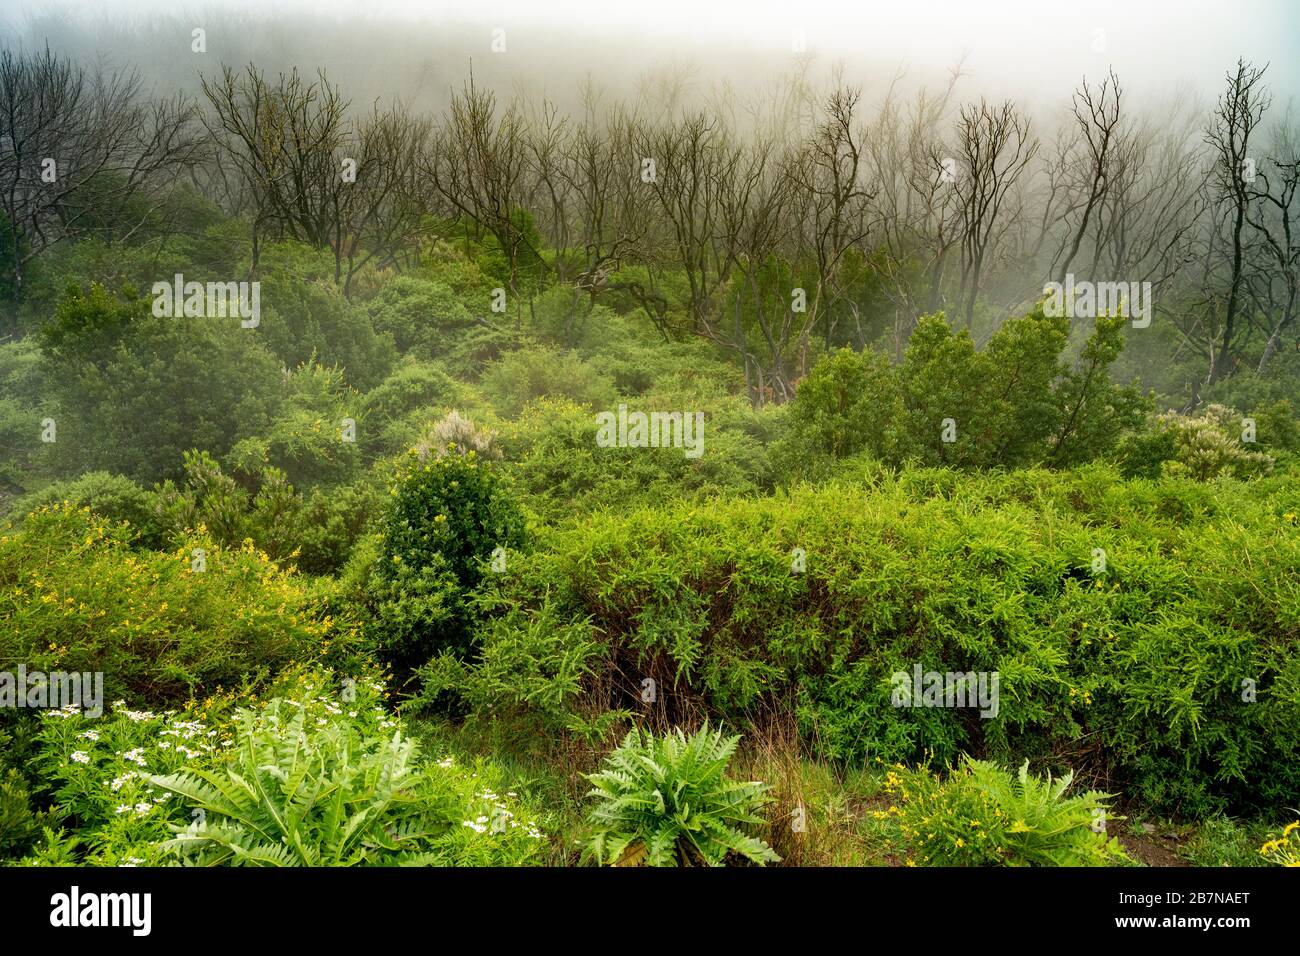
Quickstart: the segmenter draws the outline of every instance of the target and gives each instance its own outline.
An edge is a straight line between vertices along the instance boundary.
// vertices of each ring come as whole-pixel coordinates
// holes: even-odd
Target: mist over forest
[[[1296,866],[1300,858],[1300,144],[1298,14],[1285,3],[908,5],[556,4],[214,4],[201,10],[126,0],[88,10],[38,3],[0,18],[0,861],[19,866]]]

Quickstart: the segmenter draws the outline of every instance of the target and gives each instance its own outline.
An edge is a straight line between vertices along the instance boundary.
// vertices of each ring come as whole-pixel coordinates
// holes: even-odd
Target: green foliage
[[[38,838],[48,815],[33,808],[29,782],[18,769],[0,764],[0,860],[21,856],[26,849]],[[0,731],[0,744],[8,744],[8,736]]]
[[[53,318],[41,328],[38,338],[45,353],[63,362],[88,362],[99,364],[106,360],[114,347],[141,316],[140,304],[129,297],[120,300],[101,285],[93,283],[85,294],[77,284],[69,286],[54,312]]]
[[[1107,373],[1122,351],[1127,320],[1121,316],[1107,317],[1097,317],[1093,332],[1084,343],[1079,359],[1072,368],[1065,369],[1053,386],[1058,425],[1049,441],[1048,461],[1057,466],[1070,466],[1108,455],[1116,448],[1120,436],[1126,431],[1140,427],[1147,402],[1135,388],[1117,386]]]
[[[456,383],[436,365],[421,363],[408,355],[386,379],[362,398],[358,419],[367,423],[364,432],[358,435],[358,440],[368,452],[393,454],[405,450],[413,445],[418,436],[419,425],[415,417],[426,418],[429,408],[444,406],[452,402],[457,392]]]
[[[174,553],[142,552],[132,546],[132,532],[88,511],[59,508],[37,510],[0,539],[0,660],[25,662],[29,670],[103,672],[107,697],[123,696],[157,705],[184,700],[189,694],[242,684],[291,660],[309,656],[327,640],[347,640],[347,633],[327,618],[318,618],[309,592],[295,576],[281,569],[249,544],[229,549],[202,533],[189,538]],[[205,570],[195,573],[193,549],[205,550]]]
[[[453,806],[418,768],[416,744],[396,729],[390,737],[363,736],[349,722],[333,722],[320,729],[308,725],[303,709],[278,698],[259,712],[241,714],[234,759],[228,767],[210,771],[198,769],[148,777],[151,784],[175,795],[204,814],[195,824],[176,828],[176,836],[161,847],[192,865],[339,866],[388,864],[427,865],[437,861],[433,848],[453,829]]]
[[[70,847],[75,862],[91,865],[159,865],[164,859],[154,845],[169,835],[168,823],[191,819],[191,809],[150,783],[149,774],[176,772],[187,766],[220,762],[231,744],[228,722],[231,697],[219,696],[180,711],[135,710],[119,699],[103,716],[92,717],[71,709],[42,711],[35,762],[61,824],[70,828],[83,848]],[[41,852],[37,862],[51,863]]]
[[[926,770],[891,775],[886,787],[902,801],[897,810],[898,822],[920,864],[934,866],[1099,866],[1130,862],[1116,838],[1108,838],[1101,823],[1123,818],[1107,817],[1109,795],[1094,790],[1066,797],[1074,777],[1068,773],[1057,779],[1029,774],[1027,759],[1015,777],[993,763],[967,758],[942,781]]]
[[[475,588],[484,574],[483,564],[497,547],[516,548],[523,544],[523,522],[510,494],[490,466],[471,451],[463,455],[455,454],[420,459],[412,454],[392,491],[393,499],[384,524],[383,574],[398,565],[419,569],[443,559],[463,589]]]
[[[159,517],[155,495],[127,477],[100,471],[86,473],[75,479],[55,482],[19,500],[15,505],[15,512],[20,515],[63,503],[75,508],[88,507],[90,511],[113,522],[127,522],[139,545],[149,548],[163,547],[165,528]]]
[[[289,276],[270,273],[262,279],[261,296],[262,314],[259,332],[267,346],[286,367],[294,368],[305,363],[317,362],[342,369],[348,383],[363,390],[382,380],[396,359],[393,345],[377,334],[369,315],[349,302],[330,284],[305,281]]]
[[[1295,476],[1208,486],[1183,480],[1125,482],[1109,467],[1069,473],[1035,471],[973,476],[946,470],[908,471],[870,486],[839,484],[761,500],[729,499],[600,513],[550,532],[491,583],[487,597],[507,623],[480,631],[483,656],[496,641],[523,641],[529,615],[590,623],[598,650],[582,657],[593,674],[564,705],[575,715],[629,705],[641,675],[673,686],[668,719],[685,719],[694,710],[737,721],[775,701],[795,708],[805,740],[833,758],[950,762],[963,750],[1008,761],[1086,746],[1133,797],[1196,817],[1226,806],[1281,808],[1300,785],[1295,771],[1300,750],[1300,591],[1293,569],[1300,565],[1299,500]],[[927,671],[1000,673],[1000,709],[989,719],[959,708],[893,707],[890,675],[918,665]],[[1256,699],[1243,700],[1243,679],[1254,681]],[[794,548],[804,551],[805,570],[795,568]]]
[[[227,862],[504,864],[538,861],[540,834],[497,795],[493,763],[422,762],[368,679],[346,707],[332,677],[282,672],[304,659],[362,674],[376,659],[392,669],[411,706],[448,710],[478,745],[559,753],[555,799],[577,800],[568,789],[634,713],[672,724],[788,717],[796,757],[855,776],[875,758],[944,767],[975,754],[945,778],[910,770],[903,810],[867,818],[834,786],[813,814],[823,829],[875,840],[900,816],[920,859],[966,863],[1125,862],[1080,826],[1092,796],[1067,797],[1068,780],[1004,774],[1024,760],[1060,772],[1065,754],[1145,808],[1209,821],[1186,852],[1199,863],[1295,862],[1293,828],[1273,838],[1219,814],[1290,813],[1300,788],[1299,355],[1283,340],[1261,373],[1259,330],[1242,327],[1229,374],[1204,389],[1199,412],[1155,416],[1150,408],[1185,407],[1205,369],[1167,318],[1136,334],[1120,316],[1074,326],[1037,308],[1006,321],[990,301],[977,303],[974,335],[929,315],[900,343],[902,298],[939,301],[921,257],[848,250],[823,288],[812,260],[743,259],[706,296],[711,321],[766,370],[802,378],[788,405],[750,407],[754,365],[699,333],[697,273],[619,243],[599,284],[573,284],[592,248],[547,249],[528,209],[491,225],[426,215],[410,248],[381,251],[340,290],[333,249],[262,236],[256,268],[247,258],[250,217],[229,218],[190,186],[113,198],[119,183],[102,176],[85,188],[80,238],[57,242],[27,264],[0,360],[0,658],[38,670],[103,671],[109,692],[159,713],[117,705],[110,717],[0,712],[0,856],[31,865]],[[634,734],[592,780],[598,800],[588,854],[601,862],[722,862],[732,850],[755,860],[821,858],[757,818],[765,788],[724,779],[734,742],[714,733],[658,739]],[[142,290],[178,272],[191,279],[259,277],[263,317],[255,331],[231,319],[156,319]],[[597,446],[595,413],[618,405],[705,414],[705,453]],[[919,664],[927,671],[1000,674],[1000,710],[892,706],[891,676]],[[776,344],[758,321],[794,287],[820,288],[809,337]],[[203,826],[145,775],[160,775],[209,802]],[[795,795],[783,758],[745,771]],[[646,676],[671,689],[648,711],[637,694]],[[389,494],[387,458],[412,451]],[[17,251],[0,220],[0,266]],[[491,312],[493,289],[508,290],[507,312]],[[57,421],[58,441],[42,442],[42,419]],[[1256,420],[1256,443],[1241,439],[1244,414]],[[552,849],[567,862],[575,829]]]
[[[173,824],[174,836],[159,846],[163,852],[187,864],[281,866],[420,865],[526,865],[539,857],[542,834],[519,810],[450,762],[421,763],[418,745],[379,707],[378,684],[349,681],[341,695],[307,672],[285,696],[277,696],[258,709],[243,708],[235,717],[235,740],[228,761],[213,767],[188,767],[172,774],[149,776],[148,781],[203,812],[184,826]]]
[[[688,737],[678,728],[659,738],[633,728],[614,752],[607,757],[599,773],[585,775],[593,787],[588,796],[596,800],[587,817],[592,830],[585,852],[599,864],[667,866],[688,865],[722,866],[731,853],[761,865],[780,860],[765,842],[746,833],[746,829],[762,822],[758,812],[767,800],[767,785],[757,781],[741,782],[727,778],[726,770],[740,738],[705,726]]]
[[[463,700],[472,716],[502,719],[516,728],[532,722],[540,734],[583,727],[582,717],[570,709],[580,695],[583,681],[592,673],[591,661],[599,655],[599,644],[587,623],[569,621],[545,605],[537,614],[529,615],[515,608],[486,619],[478,633],[479,653],[468,661],[446,649],[418,671],[422,700],[435,701],[443,694],[455,694]],[[613,719],[622,718],[621,711]]]
[[[302,506],[300,527],[298,532],[297,565],[301,571],[316,574],[337,573],[348,561],[356,544],[379,519],[384,509],[386,497],[381,479],[376,475],[368,475],[354,483],[324,490],[313,489]]]
[[[422,358],[434,358],[445,351],[451,339],[470,330],[475,325],[471,313],[452,290],[443,283],[409,277],[399,277],[384,287],[368,306],[374,329],[391,337],[400,353],[414,352]]]
[[[384,684],[369,675],[340,679],[328,672],[306,666],[282,674],[261,703],[244,692],[211,697],[180,712],[134,710],[119,700],[111,713],[95,720],[68,709],[42,714],[37,765],[50,787],[56,817],[73,832],[65,836],[47,832],[46,847],[36,849],[24,862],[45,865],[283,865],[337,865],[419,863],[438,865],[521,865],[537,861],[544,836],[518,803],[490,790],[499,772],[487,762],[463,769],[449,759],[433,764],[419,759],[418,751],[383,705]]]
[[[249,434],[234,445],[228,456],[233,465],[249,475],[272,468],[280,469],[294,485],[332,485],[355,479],[361,470],[363,451],[359,438],[367,434],[369,425],[358,412],[359,397],[346,383],[339,369],[308,363],[282,376],[283,402],[276,417],[268,427]],[[352,440],[345,440],[343,430],[350,419],[356,432]]]
[[[497,549],[517,548],[523,544],[523,520],[518,508],[492,468],[471,451],[421,459],[414,453],[400,471],[384,521],[381,547],[371,573],[378,645],[384,658],[401,669],[418,666],[446,647],[461,655],[469,652],[471,611],[466,601],[485,573],[485,564]]]
[[[542,397],[562,397],[580,405],[588,405],[597,410],[609,409],[616,401],[617,395],[612,381],[594,369],[574,352],[564,352],[548,347],[530,347],[509,352],[487,368],[483,376],[482,386],[484,392],[500,414],[512,418],[518,417],[528,403]]]
[[[1114,385],[1106,371],[1122,350],[1122,318],[1100,318],[1074,366],[1059,360],[1068,340],[1068,321],[1046,316],[1039,310],[1005,321],[980,351],[966,330],[954,333],[941,316],[922,317],[910,340],[902,364],[894,368],[880,352],[840,350],[819,362],[800,385],[791,409],[788,434],[777,453],[785,475],[816,478],[822,460],[866,454],[896,466],[909,462],[967,468],[1016,467],[1048,463],[1068,466],[1108,454],[1123,430],[1138,425],[1144,402],[1134,390]],[[945,420],[951,420],[952,441],[944,440]]]
[[[101,469],[142,481],[154,481],[175,473],[185,450],[197,447],[222,456],[244,435],[260,432],[271,423],[283,397],[280,364],[262,347],[253,330],[243,329],[235,319],[156,319],[149,314],[147,301],[116,302],[94,287],[89,294],[71,291],[60,308],[61,317],[47,334],[44,376],[58,404],[58,441],[50,446],[63,475]]]
[[[886,356],[870,350],[858,353],[844,347],[816,364],[799,386],[788,423],[789,435],[783,457],[803,458],[809,454],[843,459],[865,450],[879,457],[894,457],[901,438],[892,432],[905,414],[896,374]],[[786,466],[792,469],[797,466],[793,462]]]
[[[304,526],[303,503],[280,471],[270,467],[261,475],[256,492],[252,493],[223,471],[218,462],[205,452],[191,451],[184,454],[184,480],[179,485],[168,479],[157,488],[155,509],[158,522],[173,545],[181,543],[196,532],[208,534],[225,547],[240,547],[245,540],[251,541],[279,562],[294,557]]]
[[[1191,838],[1179,849],[1179,854],[1194,866],[1203,867],[1262,867],[1268,865],[1258,850],[1265,837],[1265,828],[1224,816],[1215,816],[1200,822]]]
[[[765,447],[751,431],[761,431],[765,420],[738,401],[718,402],[705,411],[705,452],[700,458],[687,458],[680,448],[641,449],[597,446],[595,412],[566,400],[541,400],[528,406],[517,421],[501,423],[499,441],[506,469],[515,480],[522,502],[547,519],[589,514],[593,511],[678,498],[699,501],[714,495],[752,493],[770,487],[771,471]],[[645,408],[682,407],[648,400]]]

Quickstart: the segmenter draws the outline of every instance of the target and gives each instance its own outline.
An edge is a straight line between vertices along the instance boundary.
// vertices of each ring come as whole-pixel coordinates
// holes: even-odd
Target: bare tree
[[[1218,102],[1205,137],[1215,159],[1213,172],[1214,200],[1228,224],[1229,236],[1227,254],[1230,258],[1227,298],[1211,358],[1207,384],[1213,384],[1231,370],[1234,361],[1233,350],[1239,329],[1237,323],[1242,302],[1242,286],[1245,267],[1245,230],[1248,210],[1252,196],[1247,181],[1248,162],[1253,162],[1250,152],[1252,137],[1271,101],[1271,97],[1261,80],[1267,67],[1255,68],[1240,58],[1234,71],[1227,75],[1228,87]]]
[[[862,94],[859,90],[841,87],[834,90],[825,103],[823,119],[795,159],[792,170],[798,192],[795,206],[801,250],[810,253],[816,265],[816,284],[809,299],[804,328],[798,333],[802,341],[825,311],[825,341],[829,344],[833,332],[830,307],[843,297],[839,268],[846,252],[857,245],[867,236],[872,191],[864,181],[865,171],[863,137],[855,114]]]
[[[982,99],[978,106],[962,107],[957,129],[960,170],[957,183],[962,219],[962,273],[958,301],[964,301],[965,327],[972,329],[974,312],[986,266],[999,230],[1005,225],[1000,218],[1008,195],[1037,152],[1038,142],[1030,138],[1030,121],[1021,116],[1009,101],[995,108]]]
[[[181,96],[148,101],[143,95],[137,72],[89,73],[46,49],[37,55],[0,51],[0,205],[6,220],[11,300],[18,303],[29,264],[57,242],[86,235],[112,220],[115,232],[105,238],[120,241],[130,238],[158,209],[168,190],[195,162],[199,149],[193,104]],[[141,198],[147,201],[130,205],[127,201]]]
[[[495,94],[477,87],[472,78],[453,98],[442,123],[432,137],[422,170],[452,214],[495,239],[507,261],[509,294],[515,305],[516,319],[520,320],[520,266],[540,267],[544,261],[525,228],[524,212],[528,191],[529,154],[524,117],[512,106],[498,113]]]
[[[1259,171],[1257,181],[1250,190],[1251,203],[1247,211],[1246,221],[1257,238],[1258,262],[1247,277],[1247,283],[1262,323],[1266,342],[1256,370],[1263,372],[1278,348],[1284,334],[1294,327],[1300,305],[1300,204],[1296,202],[1300,181],[1300,156],[1295,126],[1286,122],[1276,130],[1270,156]]]
[[[398,104],[382,112],[376,107],[369,118],[357,124],[344,150],[356,155],[342,157],[356,164],[353,177],[346,177],[337,171],[331,188],[333,235],[331,243],[335,253],[335,282],[341,282],[345,296],[350,294],[354,276],[372,260],[384,267],[398,262],[403,253],[415,248],[423,234],[422,221],[424,216],[423,189],[420,179],[420,158],[424,154],[431,127],[427,120],[410,116]]]
[[[1095,212],[1104,201],[1111,182],[1115,148],[1120,132],[1122,88],[1113,70],[1097,89],[1090,88],[1086,77],[1074,95],[1072,114],[1082,148],[1065,167],[1071,181],[1067,188],[1075,195],[1063,214],[1068,230],[1055,274],[1059,282],[1064,281],[1088,233]]]
[[[253,197],[253,269],[257,268],[260,236],[268,230],[324,249],[338,239],[343,164],[349,134],[345,117],[348,104],[322,72],[315,81],[308,81],[295,69],[272,82],[251,63],[241,74],[224,64],[219,77],[202,77],[202,90],[213,111],[207,122],[212,135],[225,149]]]

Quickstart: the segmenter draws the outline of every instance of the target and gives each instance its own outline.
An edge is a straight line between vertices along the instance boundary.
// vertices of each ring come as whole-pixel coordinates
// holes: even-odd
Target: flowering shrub
[[[461,768],[452,758],[421,762],[418,748],[384,706],[385,685],[374,677],[341,678],[316,668],[299,667],[280,676],[263,701],[236,709],[236,695],[218,695],[180,711],[137,711],[118,700],[104,717],[90,719],[71,707],[43,712],[37,737],[39,773],[53,790],[53,815],[63,832],[47,827],[44,845],[22,862],[38,865],[162,865],[174,863],[336,865],[362,864],[521,865],[540,862],[546,842],[534,815],[523,810],[515,792],[500,793],[500,772],[487,762]],[[235,782],[236,775],[260,785],[261,798],[251,801]],[[260,844],[249,833],[275,831],[288,843]]]
[[[38,736],[38,770],[52,788],[57,816],[82,846],[83,863],[93,865],[151,865],[160,862],[162,856],[153,845],[168,834],[168,823],[187,818],[187,809],[149,781],[152,773],[170,773],[187,767],[220,763],[231,742],[226,716],[230,707],[229,698],[214,698],[201,706],[158,713],[128,708],[123,701],[114,702],[110,714],[92,719],[69,707],[43,712]]]
[[[1173,456],[1163,464],[1163,473],[1172,477],[1190,477],[1201,482],[1223,476],[1249,478],[1268,473],[1274,466],[1274,458],[1266,453],[1251,450],[1241,440],[1244,416],[1225,406],[1211,403],[1196,415],[1185,415],[1175,412],[1167,412],[1157,417],[1153,434],[1166,437]]]
[[[1040,779],[1028,773],[1028,760],[1015,777],[991,763],[967,758],[942,781],[927,770],[907,771],[899,765],[886,776],[885,791],[902,802],[890,808],[913,852],[910,865],[955,866],[1098,866],[1129,862],[1118,841],[1105,835],[1106,805],[1109,795],[1093,791],[1065,798],[1073,776]]]
[[[1259,850],[1260,854],[1270,862],[1281,866],[1294,867],[1300,867],[1300,819],[1290,823],[1285,827],[1279,837],[1267,841]]]
[[[332,618],[318,613],[304,580],[282,569],[250,544],[227,550],[201,534],[170,554],[134,550],[131,530],[82,509],[43,508],[26,517],[13,533],[0,535],[0,660],[23,661],[29,670],[103,672],[107,700],[118,696],[159,706],[176,706],[190,697],[241,684],[253,676],[322,648],[339,634]]]
[[[172,837],[158,846],[169,860],[200,865],[338,866],[363,865],[523,865],[541,856],[542,832],[508,802],[448,761],[421,765],[418,746],[378,704],[379,684],[353,684],[341,703],[314,692],[320,687],[310,675],[300,683],[308,692],[274,698],[258,709],[241,709],[237,715],[237,741],[228,761],[209,768],[190,764],[171,774],[149,776],[149,783],[195,808],[194,820],[186,824],[171,823]]]

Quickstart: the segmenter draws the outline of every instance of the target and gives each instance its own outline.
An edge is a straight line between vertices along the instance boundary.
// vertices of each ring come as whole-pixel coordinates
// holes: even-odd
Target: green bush
[[[18,851],[26,849],[40,832],[39,818],[30,805],[30,797],[25,780],[18,771],[11,769],[0,775],[0,860],[18,855]]]
[[[93,865],[159,865],[165,859],[155,845],[169,835],[168,823],[191,822],[193,809],[151,784],[149,774],[176,772],[189,765],[213,764],[224,760],[232,743],[228,724],[231,698],[223,695],[178,711],[135,710],[119,699],[102,716],[92,717],[69,708],[42,711],[35,762],[60,826],[69,832],[67,848],[75,857],[69,861]],[[31,862],[58,864],[40,850]]]
[[[342,369],[350,386],[365,390],[382,380],[396,359],[393,344],[377,334],[369,315],[349,301],[329,283],[305,281],[296,277],[270,272],[262,278],[261,296],[262,314],[258,332],[267,346],[286,367],[293,368],[306,363],[317,363]]]
[[[597,410],[609,409],[616,402],[617,394],[612,381],[594,369],[574,352],[564,352],[548,347],[528,347],[507,353],[486,369],[482,382],[483,390],[501,416],[516,418],[531,401],[544,397],[563,397],[579,405],[588,405]]]
[[[256,474],[275,467],[284,474],[296,486],[341,484],[358,478],[363,464],[363,442],[369,434],[370,426],[361,412],[362,399],[345,381],[341,370],[313,364],[306,364],[282,376],[282,403],[277,416],[267,427],[247,430],[245,437],[236,443],[227,457],[232,465],[247,474]]]
[[[697,710],[737,721],[772,703],[794,710],[805,739],[835,759],[952,762],[961,751],[1008,761],[1087,749],[1091,764],[1124,783],[1129,796],[1188,815],[1285,806],[1300,786],[1300,590],[1293,569],[1300,565],[1300,487],[1295,476],[1208,485],[1182,479],[1125,482],[1109,467],[972,476],[945,470],[908,471],[870,486],[839,484],[761,500],[730,499],[596,514],[549,531],[489,582],[485,599],[502,623],[480,629],[481,654],[501,665],[510,644],[527,643],[532,618],[589,622],[596,648],[581,655],[590,672],[564,700],[573,716],[640,705],[635,692],[644,677],[675,689],[663,698],[669,719],[684,720]],[[895,707],[890,676],[920,664],[925,671],[1000,673],[1000,708],[991,718],[953,707]],[[537,679],[522,661],[516,665],[521,685]],[[562,661],[577,647],[564,645],[544,659]]]
[[[902,363],[894,367],[884,355],[869,349],[859,354],[845,348],[820,360],[800,385],[790,412],[789,432],[776,452],[787,478],[817,478],[826,458],[843,458],[863,453],[897,466],[908,462],[968,468],[1021,467],[1037,464],[1072,465],[1110,453],[1123,430],[1137,426],[1145,403],[1134,389],[1114,385],[1106,372],[1121,350],[1123,319],[1100,318],[1075,362],[1060,359],[1068,340],[1068,320],[1044,316],[1041,308],[1003,323],[980,351],[966,329],[954,334],[942,316],[923,316],[909,341]]]
[[[891,774],[885,786],[902,804],[895,808],[899,824],[919,863],[930,866],[1102,866],[1131,862],[1116,839],[1106,836],[1107,822],[1123,818],[1107,817],[1109,795],[1094,790],[1067,797],[1073,778],[1069,773],[1055,780],[1049,775],[1041,779],[1029,773],[1026,760],[1015,777],[994,764],[967,758],[942,781],[926,770]]]
[[[1244,417],[1232,409],[1218,405],[1208,405],[1196,415],[1182,415],[1171,411],[1157,418],[1156,429],[1172,436],[1173,456],[1163,464],[1163,473],[1174,476],[1185,476],[1202,482],[1225,475],[1239,478],[1247,478],[1267,473],[1274,466],[1274,459],[1262,452],[1250,450],[1242,440]]]
[[[392,491],[393,499],[383,526],[384,553],[383,574],[399,566],[421,569],[442,558],[462,588],[475,588],[485,572],[484,563],[497,547],[516,548],[523,544],[523,523],[512,497],[492,468],[473,452],[429,457],[422,461],[416,455],[409,456]]]
[[[347,629],[318,614],[311,595],[296,576],[282,570],[250,544],[229,549],[206,535],[193,535],[172,553],[142,552],[132,547],[132,532],[88,511],[59,507],[31,513],[12,533],[0,535],[0,660],[24,662],[30,671],[103,671],[105,694],[158,706],[223,686],[238,686],[291,660],[308,657],[330,641],[348,642]],[[204,551],[203,564],[196,564],[195,548]]]
[[[705,409],[704,454],[697,458],[687,458],[680,448],[641,448],[599,447],[596,443],[597,424],[594,410],[563,399],[544,399],[529,405],[517,421],[501,423],[499,442],[506,469],[516,481],[523,502],[541,517],[552,520],[610,508],[623,509],[641,503],[660,503],[675,499],[701,501],[715,495],[754,493],[770,486],[771,470],[765,448],[748,429],[759,416],[730,402],[720,402]],[[654,403],[641,408],[682,408],[676,404]]]
[[[469,331],[474,325],[473,316],[452,289],[441,283],[412,277],[399,277],[386,285],[368,306],[375,331],[391,337],[400,353],[413,352],[423,358],[434,358],[445,352],[451,340]]]
[[[400,471],[382,527],[380,548],[371,570],[373,629],[381,657],[403,671],[421,665],[446,647],[461,656],[470,651],[472,610],[467,601],[482,579],[489,560],[523,544],[523,520],[517,506],[492,468],[471,451],[421,458],[413,453]]]
[[[163,546],[166,528],[160,520],[155,495],[127,477],[100,471],[86,473],[75,479],[55,482],[17,501],[13,510],[20,516],[32,511],[65,503],[75,508],[88,507],[90,511],[113,522],[128,522],[137,542],[143,547],[154,548]]]
[[[435,365],[420,363],[409,356],[379,385],[363,397],[358,418],[366,422],[365,432],[357,437],[365,449],[373,453],[396,453],[406,450],[417,438],[419,425],[411,420],[413,413],[420,413],[422,418],[427,417],[430,409],[453,403],[458,390],[454,381]]]
[[[62,476],[100,469],[149,483],[178,473],[184,450],[200,448],[222,457],[243,436],[259,433],[271,425],[283,399],[283,378],[279,362],[263,347],[254,330],[241,328],[237,320],[153,318],[146,299],[119,300],[97,286],[85,293],[73,289],[65,298],[44,336],[45,360],[42,370],[49,394],[58,401],[56,442],[48,446]]]
[[[689,865],[722,866],[731,853],[756,863],[779,862],[779,858],[765,842],[746,833],[746,828],[762,823],[759,811],[766,801],[767,785],[757,781],[739,782],[726,777],[727,766],[741,737],[728,737],[706,726],[687,737],[679,728],[660,738],[634,729],[605,761],[599,773],[585,775],[594,787],[587,795],[595,800],[587,816],[592,831],[584,851],[599,864],[666,866]]]

